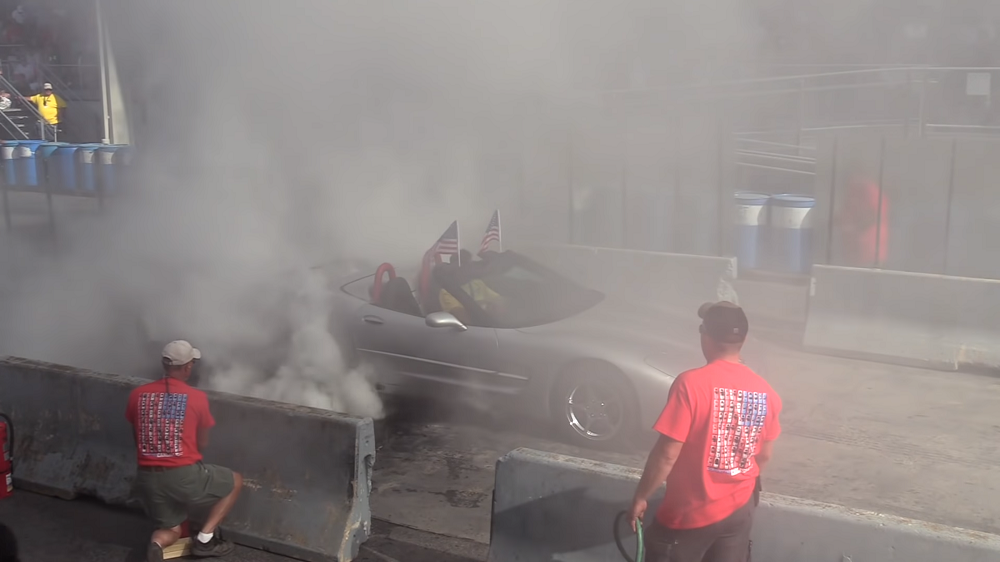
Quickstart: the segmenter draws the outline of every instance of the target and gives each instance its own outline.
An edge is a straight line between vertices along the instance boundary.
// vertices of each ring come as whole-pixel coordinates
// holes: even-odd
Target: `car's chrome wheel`
[[[589,441],[607,441],[616,437],[620,432],[627,416],[625,404],[620,392],[609,385],[594,381],[581,381],[570,386],[569,391],[565,398],[565,416],[570,428],[579,436]]]

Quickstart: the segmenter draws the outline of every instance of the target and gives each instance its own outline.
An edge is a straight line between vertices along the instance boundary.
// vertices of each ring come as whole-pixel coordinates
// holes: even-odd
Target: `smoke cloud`
[[[382,412],[365,366],[352,364],[349,342],[331,328],[336,279],[387,261],[406,271],[452,220],[459,219],[465,247],[475,246],[493,209],[501,208],[506,236],[557,239],[565,234],[566,184],[620,179],[622,163],[610,156],[621,138],[596,126],[614,117],[594,98],[570,96],[566,92],[665,87],[745,74],[747,65],[771,58],[795,37],[795,51],[823,55],[824,43],[802,50],[809,37],[834,37],[855,23],[842,17],[815,21],[777,1],[749,4],[735,0],[698,2],[504,1],[340,2],[336,0],[173,2],[107,0],[104,9],[140,152],[134,184],[99,216],[61,200],[56,253],[43,244],[7,237],[3,292],[9,306],[0,319],[0,351],[125,374],[156,369],[155,351],[146,344],[184,337],[200,347],[217,370],[210,385],[223,390],[374,416]],[[657,141],[682,146],[705,129],[704,121],[656,120],[633,119],[633,128],[656,128]],[[585,177],[566,179],[567,145],[576,131],[588,128],[603,142],[580,143],[572,157],[598,171]],[[648,149],[651,189],[674,175],[662,165],[666,148]],[[578,204],[588,200],[587,189],[580,189]]]

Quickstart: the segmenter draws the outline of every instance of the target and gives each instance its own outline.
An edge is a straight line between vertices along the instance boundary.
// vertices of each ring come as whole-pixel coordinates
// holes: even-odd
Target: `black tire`
[[[556,429],[564,440],[580,447],[596,449],[631,449],[638,422],[638,401],[632,386],[620,371],[608,364],[595,361],[581,361],[570,364],[552,390],[551,416]]]

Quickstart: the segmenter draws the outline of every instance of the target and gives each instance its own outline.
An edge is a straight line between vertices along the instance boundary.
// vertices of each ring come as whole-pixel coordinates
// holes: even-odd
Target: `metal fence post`
[[[573,133],[571,124],[567,136],[567,179],[568,207],[568,236],[567,243],[572,245],[575,241],[575,218],[574,175],[573,170],[574,166]]]
[[[884,264],[881,263],[881,246],[883,242],[881,234],[883,206],[884,188],[883,184],[884,178],[884,164],[886,149],[886,138],[884,134],[881,136],[880,149],[879,174],[878,185],[878,199],[876,223],[876,230],[875,251],[873,268],[881,269]]]
[[[945,227],[945,238],[943,262],[941,275],[949,275],[950,255],[951,221],[951,213],[954,195],[954,189],[956,169],[958,139],[952,139],[951,166],[946,204]]]
[[[832,258],[833,256],[833,247],[835,240],[835,235],[836,219],[839,217],[834,213],[837,200],[837,173],[839,154],[840,135],[835,135],[833,141],[829,204],[827,219],[826,261],[826,265],[834,265]]]
[[[628,143],[629,139],[628,130],[628,116],[626,112],[623,112],[623,131],[622,158],[621,165],[622,175],[621,206],[622,204],[621,217],[622,222],[621,229],[622,241],[621,246],[625,249],[630,249],[629,243],[628,212]]]
[[[912,102],[913,80],[911,71],[907,70],[906,75],[907,79],[907,83],[903,117],[904,121],[904,136],[909,139],[910,136],[910,127],[909,110]]]
[[[920,75],[919,110],[918,119],[918,138],[923,138],[924,136],[925,113],[926,109],[925,105],[926,103],[926,86],[927,82],[926,77],[926,72],[922,71]]]
[[[802,133],[804,125],[805,103],[805,79],[799,80],[798,106],[796,136],[796,155],[801,157],[802,137]]]

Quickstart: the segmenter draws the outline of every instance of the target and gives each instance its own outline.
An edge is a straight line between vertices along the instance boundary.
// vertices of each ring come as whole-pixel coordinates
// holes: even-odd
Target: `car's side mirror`
[[[427,326],[437,328],[454,328],[463,331],[467,330],[467,327],[452,314],[445,312],[435,312],[428,315],[425,320]]]

